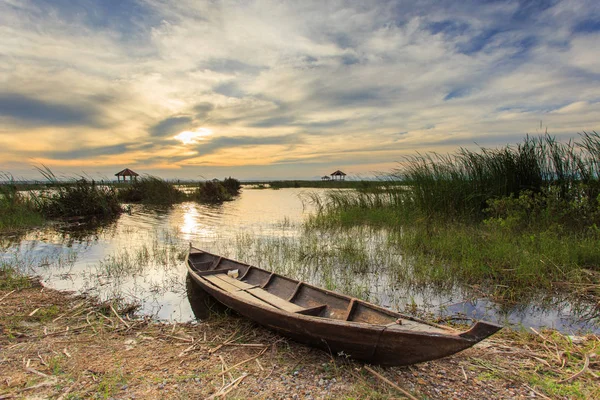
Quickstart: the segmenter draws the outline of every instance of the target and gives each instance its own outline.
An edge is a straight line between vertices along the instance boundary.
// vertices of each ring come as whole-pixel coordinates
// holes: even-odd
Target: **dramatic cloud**
[[[171,117],[163,120],[151,127],[149,131],[150,135],[160,137],[171,136],[182,131],[184,129],[188,127],[193,120],[189,117]]]
[[[0,93],[0,117],[5,117],[8,119],[13,119],[24,125],[61,126],[69,126],[76,125],[98,127],[96,110],[89,107],[75,105],[61,104],[48,102],[14,93]]]
[[[68,172],[91,168],[107,177],[125,167],[165,176],[183,178],[218,174],[249,178],[314,178],[338,168],[355,175],[393,168],[404,155],[427,151],[450,152],[460,146],[494,146],[517,142],[527,133],[549,132],[565,140],[584,130],[599,130],[600,111],[600,4],[596,1],[423,1],[381,0],[377,1],[183,0],[70,1],[66,0],[0,0],[0,170],[25,172],[34,161]]]

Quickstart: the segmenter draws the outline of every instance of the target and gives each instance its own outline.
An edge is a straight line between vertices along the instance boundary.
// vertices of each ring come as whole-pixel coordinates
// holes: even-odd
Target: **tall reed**
[[[580,135],[581,141],[560,142],[550,135],[535,137],[528,136],[515,147],[507,146],[500,149],[481,149],[477,152],[462,148],[457,153],[446,155],[431,154],[408,157],[403,167],[393,171],[392,176],[406,183],[412,188],[411,199],[417,209],[427,216],[434,215],[453,216],[480,219],[484,217],[490,200],[505,197],[518,196],[525,191],[538,193],[557,187],[559,198],[570,201],[581,195],[572,190],[576,185],[585,184],[585,196],[595,203],[600,192],[598,185],[598,160],[600,144],[600,137],[596,132],[584,133]]]
[[[462,149],[452,154],[430,154],[409,156],[403,161],[402,166],[392,171],[386,184],[356,191],[332,191],[323,199],[312,199],[322,214],[340,214],[361,210],[365,215],[376,214],[375,210],[385,210],[402,219],[440,218],[467,221],[480,221],[486,218],[491,202],[504,198],[517,198],[525,192],[543,198],[552,197],[565,204],[587,203],[592,210],[598,208],[600,191],[600,135],[595,132],[590,133],[584,132],[578,139],[563,143],[548,135],[536,137],[528,136],[519,144],[498,149],[482,148],[477,151]],[[393,224],[400,221],[394,220],[388,221]],[[540,205],[544,206],[549,202],[545,201]]]
[[[36,193],[31,193],[31,199],[36,204],[36,208],[46,217],[51,218],[82,217],[89,217],[110,218],[118,215],[123,211],[117,197],[117,193],[114,188],[102,185],[97,185],[94,180],[89,180],[83,177],[77,180],[73,179],[67,182],[61,182],[48,167],[43,166],[37,170],[48,180],[50,188]]]
[[[196,190],[192,193],[192,197],[197,201],[203,203],[221,203],[225,201],[233,200],[234,197],[240,194],[241,184],[239,180],[230,177],[224,179],[222,182],[217,180],[210,180],[199,184]]]
[[[119,190],[118,196],[121,201],[129,203],[138,203],[164,205],[168,205],[177,203],[186,199],[185,193],[178,189],[171,183],[160,178],[148,175],[134,181]]]

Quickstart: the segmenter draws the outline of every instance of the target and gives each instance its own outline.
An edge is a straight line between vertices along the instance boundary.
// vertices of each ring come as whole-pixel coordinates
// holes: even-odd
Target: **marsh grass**
[[[430,154],[408,157],[401,167],[392,172],[392,177],[397,178],[411,187],[410,195],[403,206],[412,203],[422,216],[432,216],[479,220],[483,219],[490,200],[507,197],[517,197],[526,190],[536,194],[551,190],[563,201],[580,201],[583,197],[595,205],[600,191],[599,177],[600,137],[596,132],[590,133],[583,132],[578,140],[565,143],[558,141],[550,135],[535,137],[528,136],[515,147],[508,146],[498,149],[482,148],[478,151],[462,149],[456,153],[447,155]]]
[[[345,191],[332,191],[324,196],[313,194],[310,199],[318,212],[306,222],[313,229],[333,229],[363,225],[383,227],[395,233],[389,238],[405,255],[413,275],[440,284],[458,279],[468,283],[478,283],[497,288],[494,293],[514,299],[531,287],[549,290],[559,286],[576,291],[580,284],[591,288],[586,294],[600,296],[600,171],[600,135],[595,132],[582,134],[578,140],[562,143],[549,136],[527,137],[520,145],[498,149],[482,149],[478,152],[463,149],[452,155],[419,155],[408,158],[404,166],[392,172],[387,184],[367,190]]]
[[[140,178],[127,185],[123,185],[118,191],[118,198],[122,201],[128,203],[137,203],[163,205],[171,205],[188,199],[184,192],[175,187],[173,183],[164,180],[160,178],[148,175]]]
[[[394,211],[396,218],[389,223],[403,223],[423,219],[437,219],[479,222],[488,217],[487,211],[492,201],[508,198],[519,198],[524,192],[539,197],[541,207],[547,202],[576,207],[578,212],[587,207],[590,213],[598,210],[600,191],[600,135],[595,132],[581,134],[579,140],[563,143],[550,136],[528,137],[515,147],[508,146],[498,149],[482,148],[478,151],[462,149],[456,153],[446,155],[432,154],[409,156],[381,184],[354,191],[330,191],[325,198],[317,197],[312,198],[321,214],[355,213],[367,210],[371,216],[376,216],[374,210]]]
[[[158,234],[154,234],[152,242],[146,243],[136,246],[123,247],[117,251],[108,255],[94,266],[96,276],[113,279],[127,277],[133,277],[141,275],[149,268],[158,267],[165,271],[176,269],[182,262],[185,256],[187,249],[183,248],[174,241],[168,240],[164,242],[159,240]]]
[[[18,269],[12,264],[4,260],[0,260],[0,290],[19,290],[25,288],[31,287],[32,285],[30,278],[20,273]]]
[[[44,190],[30,193],[30,201],[34,203],[37,210],[46,218],[70,218],[74,217],[110,219],[118,216],[122,211],[115,189],[109,186],[97,185],[95,181],[84,178],[74,179],[68,182],[60,182],[50,169],[44,166],[37,170],[47,179],[49,188]]]
[[[241,184],[236,178],[229,177],[221,181],[215,180],[211,180],[199,183],[196,189],[191,194],[191,198],[201,203],[216,204],[226,201],[230,201],[240,194]]]
[[[221,182],[213,181],[205,181],[207,182],[200,183],[192,195],[195,200],[201,203],[210,203],[214,204],[232,200],[233,196]]]
[[[265,237],[252,233],[238,234],[232,244],[221,244],[213,252],[276,272],[289,277],[309,282],[319,286],[378,303],[380,295],[384,292],[389,293],[394,283],[388,281],[391,275],[405,274],[406,265],[403,261],[402,255],[390,248],[387,232],[366,227],[359,227],[348,229],[329,230],[305,229],[288,222],[282,225],[282,232],[278,235]],[[403,283],[404,287],[410,287],[417,282],[407,278]],[[398,290],[398,296],[404,296],[404,290]],[[300,234],[291,234],[300,230]],[[404,301],[398,297],[398,303]]]
[[[235,196],[239,194],[241,189],[241,185],[240,181],[234,178],[230,177],[223,179],[222,186],[223,184],[223,186],[231,196]]]

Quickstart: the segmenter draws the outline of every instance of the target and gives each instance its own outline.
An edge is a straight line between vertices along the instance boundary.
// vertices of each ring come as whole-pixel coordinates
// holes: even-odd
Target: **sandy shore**
[[[222,398],[309,399],[334,398],[357,399],[368,398],[379,399],[413,397],[419,399],[600,398],[600,339],[593,335],[568,338],[553,331],[533,332],[517,332],[505,330],[471,349],[444,359],[407,367],[388,368],[366,367],[362,364],[330,355],[286,339],[235,315],[223,314],[192,324],[166,324],[128,314],[130,310],[42,287],[36,280],[25,288],[5,288],[0,291],[0,399],[21,398],[88,399]]]

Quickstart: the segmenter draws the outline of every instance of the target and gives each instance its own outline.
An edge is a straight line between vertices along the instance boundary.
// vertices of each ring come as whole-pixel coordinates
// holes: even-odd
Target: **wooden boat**
[[[407,365],[439,358],[456,353],[473,345],[498,331],[502,327],[486,322],[477,322],[468,330],[463,332],[391,311],[364,301],[320,288],[252,266],[190,247],[186,261],[190,277],[203,289],[221,303],[242,315],[297,341],[318,347],[334,354],[343,354],[358,360],[381,365]]]

